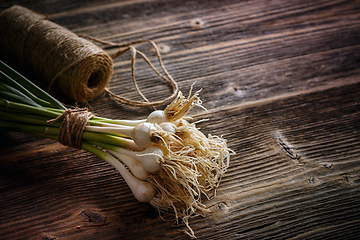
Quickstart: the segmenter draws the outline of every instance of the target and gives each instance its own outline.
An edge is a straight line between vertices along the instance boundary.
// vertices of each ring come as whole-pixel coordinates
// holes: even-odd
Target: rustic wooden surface
[[[230,167],[217,192],[217,197],[206,203],[212,207],[213,214],[206,218],[194,217],[189,221],[198,239],[356,239],[360,233],[360,1],[329,0],[217,1],[166,0],[106,1],[71,1],[67,0],[15,1],[0,2],[0,12],[16,3],[47,15],[49,19],[75,32],[115,42],[126,42],[149,37],[159,44],[167,69],[178,82],[181,90],[186,93],[195,80],[195,89],[202,88],[201,97],[208,112],[197,109],[192,113],[195,119],[208,118],[209,120],[198,125],[204,132],[224,136],[237,155],[232,157]],[[70,149],[55,142],[26,134],[2,131],[1,135],[0,162],[0,239],[187,239],[184,226],[174,226],[172,221],[164,222],[151,206],[136,201],[124,181],[112,167],[86,152]],[[114,118],[143,119],[152,109],[121,106],[104,95],[89,104],[97,115]],[[115,60],[115,74],[110,85],[111,91],[138,100],[130,81],[128,55]],[[155,100],[171,93],[168,86],[155,77],[140,61],[137,66],[138,83],[146,95]],[[150,46],[142,45],[141,49],[151,55]]]

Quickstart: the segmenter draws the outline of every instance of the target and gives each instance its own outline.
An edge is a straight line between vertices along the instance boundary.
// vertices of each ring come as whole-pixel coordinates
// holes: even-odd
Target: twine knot
[[[62,144],[66,146],[72,147],[77,149],[81,149],[81,142],[82,136],[89,119],[94,116],[90,111],[89,113],[87,108],[79,108],[75,109],[68,109],[61,115],[54,119],[48,121],[48,123],[52,123],[61,119],[63,119],[60,128],[58,137],[58,141]]]

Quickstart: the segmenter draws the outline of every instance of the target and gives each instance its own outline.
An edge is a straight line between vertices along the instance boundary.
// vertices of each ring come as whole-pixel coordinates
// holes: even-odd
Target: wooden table
[[[236,154],[231,160],[230,167],[218,189],[216,197],[206,203],[214,212],[206,218],[200,216],[189,219],[198,239],[356,239],[360,233],[360,13],[360,1],[323,0],[223,1],[160,0],[112,1],[71,1],[67,0],[15,1],[0,2],[1,11],[13,5],[18,4],[49,16],[49,19],[75,32],[114,42],[127,42],[140,39],[152,39],[159,45],[167,69],[178,83],[181,91],[187,93],[195,81],[194,90],[201,89],[203,104],[208,110],[195,109],[191,114],[196,121],[203,118],[210,119],[197,125],[203,132],[223,136]],[[150,205],[137,202],[121,177],[111,166],[86,152],[67,148],[55,142],[23,133],[2,131],[0,153],[0,239],[188,239],[185,226],[174,226],[172,221],[163,221]],[[117,103],[104,94],[99,98],[89,103],[92,111],[101,116],[114,118],[143,119],[151,112],[150,108],[129,107]],[[129,56],[123,56],[114,62],[115,74],[109,86],[113,92],[134,99],[139,99],[131,83]],[[150,99],[159,99],[170,94],[170,88],[153,74],[140,60],[137,64],[137,77],[139,86]],[[142,45],[141,49],[151,56],[150,46]],[[67,103],[75,104],[52,90]]]

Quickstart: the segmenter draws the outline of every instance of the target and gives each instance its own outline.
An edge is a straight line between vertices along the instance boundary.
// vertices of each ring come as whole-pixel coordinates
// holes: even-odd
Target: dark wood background
[[[238,154],[232,157],[230,167],[217,192],[217,197],[206,203],[214,210],[208,218],[194,217],[189,221],[198,239],[356,239],[360,233],[360,1],[330,0],[258,0],[241,1],[227,0],[195,1],[191,0],[81,1],[66,0],[18,1],[0,2],[0,12],[16,3],[46,15],[49,19],[75,32],[114,42],[127,42],[140,39],[152,39],[160,46],[165,66],[179,84],[181,92],[187,93],[194,82],[196,90],[202,88],[201,97],[208,112],[197,109],[191,113],[196,120],[206,118],[210,120],[198,125],[204,133],[221,135],[228,140],[228,146]],[[87,152],[70,149],[55,142],[27,134],[2,131],[0,151],[0,239],[187,239],[184,226],[174,226],[172,221],[163,221],[150,205],[137,202],[121,177],[112,167]],[[131,119],[142,119],[150,113],[152,109],[130,107],[118,104],[105,95],[90,103],[91,110],[104,117]],[[134,99],[139,99],[130,81],[129,54],[115,60],[115,74],[109,86],[113,92]],[[154,101],[170,94],[170,88],[155,76],[140,60],[136,72],[139,84],[145,95]],[[155,60],[149,46],[143,45],[139,47]],[[73,103],[53,89],[52,93],[69,104]],[[28,71],[23,73],[33,79],[37,79]],[[117,49],[107,49],[111,53]]]

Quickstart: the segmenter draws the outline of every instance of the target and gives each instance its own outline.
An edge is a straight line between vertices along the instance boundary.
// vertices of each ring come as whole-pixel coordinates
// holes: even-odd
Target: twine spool
[[[80,103],[91,101],[104,91],[112,75],[113,70],[112,59],[103,49],[88,41],[80,37],[68,30],[50,21],[43,15],[38,14],[23,7],[16,5],[0,13],[0,58],[14,57],[19,63],[31,67],[35,73],[45,78],[49,83],[49,89],[55,82],[60,88],[60,89],[72,99]]]

